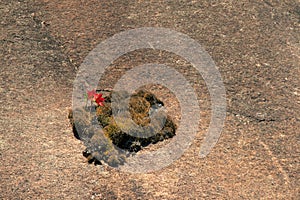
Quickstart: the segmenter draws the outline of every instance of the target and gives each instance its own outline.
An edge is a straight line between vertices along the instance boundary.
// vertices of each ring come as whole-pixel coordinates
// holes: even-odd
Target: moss
[[[117,166],[125,162],[125,155],[124,151],[135,152],[152,143],[154,144],[165,139],[175,136],[176,126],[169,116],[165,116],[162,111],[163,102],[156,98],[153,94],[143,90],[141,90],[131,96],[125,91],[116,92],[112,92],[106,97],[104,106],[98,106],[93,114],[90,108],[80,109],[73,110],[79,117],[73,118],[73,115],[69,116],[74,129],[74,131],[80,132],[79,138],[84,141],[87,148],[84,153],[84,156],[88,158],[89,162],[95,162],[103,160],[111,166]],[[118,122],[117,124],[112,113],[111,103],[112,99],[117,102],[115,108],[119,118]],[[95,119],[103,129],[94,128],[93,123]],[[126,102],[129,102],[129,110],[130,116],[126,116]]]
[[[119,103],[116,106],[116,112],[119,113],[120,120],[118,120],[118,125],[115,121],[112,115],[111,109],[109,109],[110,103],[106,104],[106,107],[98,107],[99,111],[97,112],[100,125],[104,127],[105,135],[109,137],[115,145],[121,148],[126,149],[130,151],[134,151],[142,149],[142,146],[145,146],[151,143],[156,143],[165,139],[175,136],[176,126],[168,115],[166,118],[163,114],[159,115],[159,113],[156,114],[156,118],[151,120],[149,113],[151,113],[151,109],[155,108],[159,109],[163,104],[163,102],[156,98],[153,94],[143,90],[138,91],[140,92],[133,94],[130,98],[130,95],[124,91],[120,92],[113,92],[108,98],[109,100],[113,99]],[[127,118],[126,115],[122,116],[122,112],[125,112],[125,108],[124,103],[129,102],[130,119]],[[138,127],[132,123],[132,121],[140,126]],[[151,137],[144,138],[148,135],[151,135]],[[156,133],[155,130],[160,130]],[[160,127],[164,127],[161,130]],[[129,134],[130,132],[135,134]],[[136,146],[140,145],[140,147]]]

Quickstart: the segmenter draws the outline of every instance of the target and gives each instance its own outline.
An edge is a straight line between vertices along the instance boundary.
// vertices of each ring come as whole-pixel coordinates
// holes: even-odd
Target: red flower
[[[89,100],[93,100],[96,94],[97,94],[95,90],[90,90],[92,91],[87,91],[87,95]]]
[[[102,95],[100,92],[99,94],[95,92],[97,91],[94,89],[95,90],[87,91],[87,98],[92,101],[96,102],[99,106],[103,106],[104,104],[102,103],[106,100],[102,97]]]
[[[99,106],[103,106],[104,104],[103,103],[105,99],[103,98],[101,93],[99,94],[95,94],[94,96],[94,100]]]

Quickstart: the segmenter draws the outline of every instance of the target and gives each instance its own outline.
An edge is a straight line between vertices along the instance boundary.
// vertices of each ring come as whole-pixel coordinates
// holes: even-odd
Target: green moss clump
[[[163,102],[155,97],[155,95],[144,90],[141,90],[131,96],[127,93],[123,91],[121,92],[112,92],[107,98],[108,100],[105,106],[97,108],[97,113],[100,125],[104,128],[105,135],[111,139],[114,145],[118,147],[132,152],[141,150],[145,146],[159,142],[172,137],[175,136],[176,126],[169,116],[165,116],[161,111],[163,107]],[[116,112],[120,118],[117,124],[112,115],[111,106],[111,101],[113,98],[117,103],[116,108]],[[122,115],[126,107],[126,102],[129,102],[129,107],[130,119],[126,114]],[[149,135],[151,137],[145,137]]]
[[[125,151],[130,152],[136,152],[140,150],[144,147],[150,144],[154,144],[174,136],[176,131],[176,126],[173,122],[170,117],[165,115],[163,111],[163,102],[155,97],[155,95],[144,90],[141,90],[131,96],[126,91],[112,92],[107,96],[106,95],[104,106],[98,106],[94,112],[91,108],[77,109],[73,111],[76,112],[76,118],[73,118],[72,112],[70,118],[74,133],[77,133],[78,138],[84,141],[87,148],[84,152],[84,156],[88,158],[90,162],[95,162],[103,160],[111,166],[117,166],[125,162]],[[112,100],[118,103],[114,104],[114,113],[118,113],[118,124],[113,115],[111,104]],[[95,120],[103,129],[95,128]],[[126,103],[129,103],[129,110],[126,110]]]

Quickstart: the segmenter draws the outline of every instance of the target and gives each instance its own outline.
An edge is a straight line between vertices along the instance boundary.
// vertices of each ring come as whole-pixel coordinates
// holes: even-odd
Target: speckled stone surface
[[[55,0],[31,1],[27,0],[11,1],[1,0],[0,13],[0,103],[0,199],[299,199],[300,171],[299,156],[300,98],[299,94],[300,58],[300,8],[299,1],[294,0],[276,1],[267,0],[215,1],[104,1],[95,0],[85,1],[69,0],[61,1]],[[161,51],[141,50],[123,56],[113,62],[100,85],[109,88],[127,70],[144,63],[164,63],[174,68],[190,81],[198,96],[201,113],[201,125],[194,141],[182,157],[171,165],[159,171],[145,174],[132,174],[123,172],[104,166],[89,165],[81,153],[85,148],[83,144],[73,136],[67,117],[71,102],[72,89],[77,70],[87,54],[100,42],[121,31],[140,27],[166,27],[186,34],[199,42],[212,57],[221,73],[227,94],[227,117],[221,137],[211,153],[204,159],[198,158],[199,150],[210,121],[210,96],[204,81],[198,73],[183,59],[171,53]],[[180,121],[180,107],[174,95],[167,88],[153,86],[151,91],[164,101],[169,114],[176,120]]]

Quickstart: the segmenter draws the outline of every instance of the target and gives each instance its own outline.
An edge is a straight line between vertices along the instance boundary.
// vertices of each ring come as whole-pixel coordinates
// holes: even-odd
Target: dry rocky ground
[[[271,0],[235,1],[228,0],[222,1],[110,1],[42,0],[38,1],[20,0],[0,0],[0,41],[1,45],[0,76],[0,199],[299,199],[300,171],[299,157],[300,97],[300,2],[296,0],[275,1]],[[100,42],[121,31],[139,27],[166,27],[186,34],[200,43],[212,57],[218,67],[223,79],[227,94],[227,117],[221,137],[211,153],[204,160],[198,157],[200,146],[209,123],[210,111],[209,93],[202,78],[180,58],[166,52],[138,51],[120,58],[111,67],[111,71],[106,74],[107,80],[101,83],[108,87],[127,69],[145,62],[164,62],[175,68],[191,81],[198,94],[202,114],[201,127],[193,143],[183,156],[171,165],[159,171],[145,174],[126,173],[104,166],[89,165],[81,153],[85,146],[73,136],[67,117],[71,102],[72,89],[77,70],[86,55]],[[178,117],[176,101],[171,93],[160,87],[154,89],[174,112],[174,118]]]

